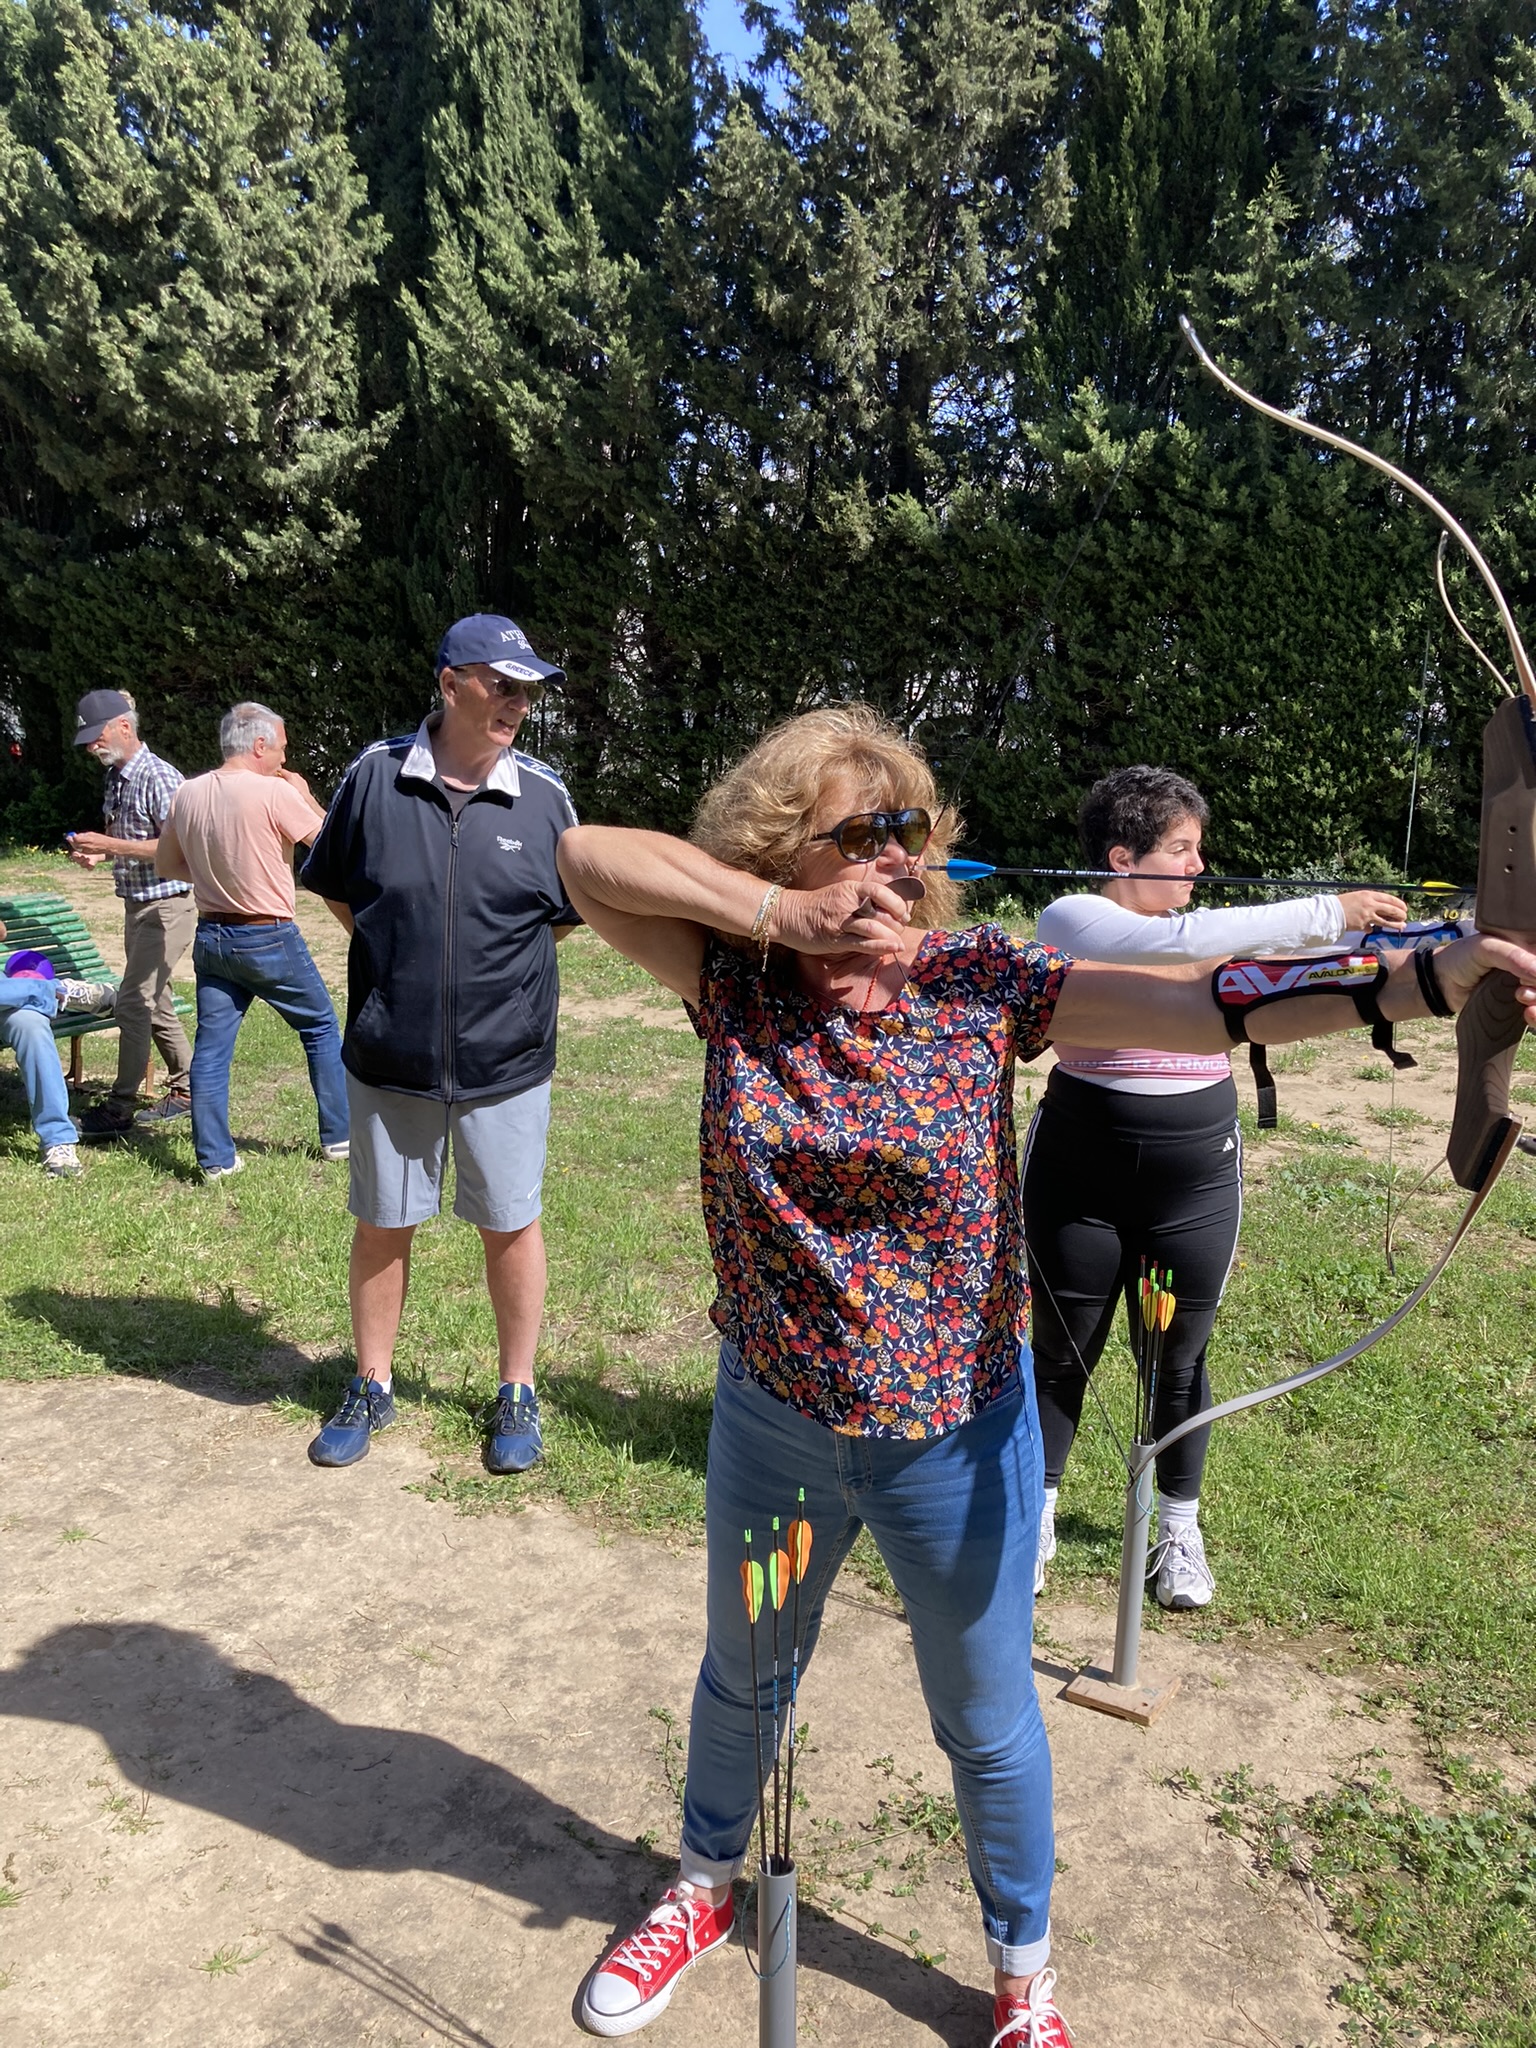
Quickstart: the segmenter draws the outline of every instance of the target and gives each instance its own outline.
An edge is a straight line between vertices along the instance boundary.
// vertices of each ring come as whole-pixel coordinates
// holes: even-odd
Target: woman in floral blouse
[[[559,864],[572,902],[599,933],[685,999],[707,1049],[701,1125],[701,1193],[719,1291],[712,1311],[722,1342],[707,1474],[708,1636],[692,1710],[679,1881],[587,1983],[582,2020],[606,2037],[638,2031],[667,2005],[680,1973],[727,1937],[756,1809],[753,1706],[739,1577],[744,1531],[792,1514],[800,1487],[816,1540],[806,1586],[808,1659],[827,1595],[861,1525],[870,1530],[902,1599],[935,1735],[948,1757],[995,1981],[994,2048],[1065,2048],[1070,2038],[1054,2002],[1047,1915],[1054,1860],[1049,1753],[1030,1668],[1034,1566],[1042,1499],[1042,1452],[1031,1376],[1012,1096],[1014,1061],[1036,1057],[1054,1034],[1081,1046],[1135,1042],[1205,1053],[1231,1042],[1211,995],[1209,968],[1141,969],[1072,962],[991,925],[955,930],[959,895],[940,868],[956,831],[919,753],[866,706],[813,711],[774,730],[705,798],[691,843],[643,832],[580,826],[562,836]],[[1357,1024],[1348,999],[1325,994],[1267,1009],[1253,1035],[1275,1042]],[[1474,940],[1439,955],[1442,988],[1463,1001],[1491,942]],[[1413,974],[1395,971],[1382,1008],[1400,1016],[1426,1014]]]

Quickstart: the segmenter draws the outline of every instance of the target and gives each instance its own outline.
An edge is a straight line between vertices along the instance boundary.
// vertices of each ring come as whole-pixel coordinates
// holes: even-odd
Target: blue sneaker
[[[343,1467],[353,1465],[367,1455],[372,1434],[387,1427],[397,1419],[392,1392],[380,1391],[372,1380],[357,1376],[351,1380],[341,1407],[310,1443],[307,1453],[312,1463],[324,1467]]]
[[[494,1474],[524,1473],[541,1457],[543,1449],[538,1404],[532,1389],[520,1383],[502,1383],[491,1417],[484,1459],[487,1469]]]

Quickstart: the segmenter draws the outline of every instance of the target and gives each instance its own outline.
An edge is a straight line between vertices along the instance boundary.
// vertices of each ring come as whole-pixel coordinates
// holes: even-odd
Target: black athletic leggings
[[[1165,1339],[1152,1430],[1158,1436],[1210,1402],[1205,1355],[1236,1244],[1241,1212],[1241,1151],[1235,1086],[1230,1079],[1196,1092],[1142,1096],[1100,1086],[1054,1070],[1028,1136],[1023,1182],[1023,1202],[1032,1288],[1032,1337],[1047,1486],[1058,1486],[1079,1422],[1090,1373],[1108,1340],[1122,1293],[1130,1314],[1140,1314],[1135,1299],[1142,1256],[1170,1270],[1177,1307]],[[1183,1500],[1198,1497],[1209,1429],[1194,1431],[1157,1460],[1157,1481],[1165,1496]]]

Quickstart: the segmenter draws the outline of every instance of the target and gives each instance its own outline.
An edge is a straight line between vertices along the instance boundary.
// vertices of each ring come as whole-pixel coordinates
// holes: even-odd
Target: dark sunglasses
[[[542,700],[546,693],[547,685],[543,680],[535,680],[504,677],[493,671],[491,679],[477,678],[486,692],[504,700],[522,695],[531,708]],[[455,671],[462,674],[468,671]]]
[[[914,858],[921,855],[932,836],[934,824],[928,812],[920,807],[892,812],[868,811],[850,815],[829,831],[814,835],[812,842],[831,841],[845,860],[857,863],[870,862],[879,856],[893,835],[906,854]]]

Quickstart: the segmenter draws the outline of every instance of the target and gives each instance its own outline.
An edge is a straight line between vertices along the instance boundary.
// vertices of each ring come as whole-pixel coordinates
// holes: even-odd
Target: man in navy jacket
[[[323,897],[351,935],[343,1061],[347,1070],[351,1141],[349,1210],[356,1219],[348,1283],[357,1371],[341,1408],[309,1446],[315,1464],[350,1465],[366,1455],[372,1433],[393,1421],[392,1366],[415,1227],[437,1212],[449,1143],[456,1165],[455,1213],[480,1228],[499,1341],[500,1389],[490,1429],[486,1461],[493,1472],[526,1471],[542,1450],[532,1371],[547,1278],[539,1209],[559,1006],[555,942],[579,921],[557,876],[556,844],[576,818],[564,785],[548,767],[512,746],[528,708],[562,672],[539,658],[511,619],[482,613],[459,621],[446,633],[435,662],[442,706],[411,736],[374,744],[349,767],[300,876],[304,886]]]

